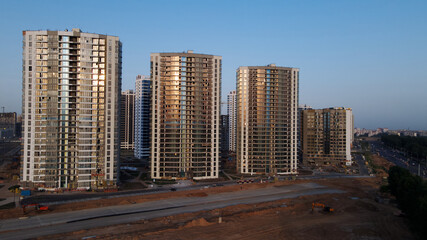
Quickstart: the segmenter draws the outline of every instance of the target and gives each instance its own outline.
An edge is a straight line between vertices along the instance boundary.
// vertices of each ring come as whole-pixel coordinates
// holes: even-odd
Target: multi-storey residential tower
[[[23,31],[23,119],[23,152],[21,168],[21,187],[39,187],[49,189],[67,188],[74,189],[98,189],[116,185],[117,180],[119,155],[119,100],[121,88],[121,43],[118,37],[82,32],[77,28],[70,31]]]
[[[134,152],[136,157],[140,159],[148,159],[150,152],[150,123],[151,85],[150,77],[146,76],[138,75],[136,79],[135,88],[135,150]]]
[[[297,122],[298,90],[299,68],[278,67],[272,64],[267,66],[240,67],[237,70],[237,164],[238,172],[245,174],[266,174],[271,175],[296,173],[297,169]]]
[[[218,177],[219,163],[220,133],[219,128],[220,124],[221,78],[221,56],[198,54],[189,51],[181,53],[151,53],[152,106],[151,111],[151,177],[156,179],[163,178],[183,178],[206,179]]]
[[[298,122],[297,141],[298,155],[298,159],[299,163],[302,163],[302,112],[303,110],[312,109],[312,107],[305,104],[303,105],[299,105],[298,108],[297,120]]]
[[[134,129],[135,125],[134,121],[135,105],[135,94],[133,90],[127,90],[122,92],[121,98],[120,109],[120,148],[124,150],[134,150]]]
[[[220,118],[220,149],[221,157],[227,158],[226,157],[228,156],[229,146],[229,116],[227,115],[221,115]]]
[[[303,164],[340,164],[351,165],[352,161],[351,154],[351,147],[353,140],[353,119],[352,110],[349,108],[328,108],[324,109],[308,109],[302,111],[302,140]]]
[[[236,144],[237,124],[237,104],[236,91],[234,90],[235,91],[230,91],[230,92],[227,97],[227,113],[229,117],[229,151],[234,152],[236,152]]]

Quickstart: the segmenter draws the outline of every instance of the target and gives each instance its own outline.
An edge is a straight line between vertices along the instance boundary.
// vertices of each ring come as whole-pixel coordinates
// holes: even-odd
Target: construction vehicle
[[[325,205],[326,204],[315,202],[313,202],[312,205],[312,212],[314,212],[314,209],[317,208],[323,208],[323,211],[326,212],[330,213],[334,212],[334,209],[330,207]]]
[[[42,205],[34,203],[35,204],[30,204],[22,205],[23,213],[26,214],[26,208],[33,206],[35,207],[35,210],[40,211],[47,211],[49,210],[48,206],[44,205]]]

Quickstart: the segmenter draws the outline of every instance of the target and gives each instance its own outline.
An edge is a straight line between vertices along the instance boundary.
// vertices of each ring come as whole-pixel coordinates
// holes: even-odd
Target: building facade
[[[302,163],[302,112],[303,110],[312,109],[312,107],[305,104],[303,105],[299,105],[298,110],[298,115],[297,119],[298,123],[297,140],[298,154],[298,162],[301,163]]]
[[[151,111],[151,177],[155,179],[168,178],[182,178],[205,179],[218,178],[220,146],[220,133],[221,67],[221,57],[212,55],[196,54],[191,51],[180,53],[151,53],[152,106]]]
[[[228,156],[229,146],[229,116],[227,115],[221,115],[220,126],[220,149],[221,157],[225,158]]]
[[[22,104],[23,154],[21,160],[21,187],[30,187],[43,188],[48,190],[61,188],[74,189],[101,189],[115,186],[118,179],[119,151],[119,98],[121,89],[121,43],[118,37],[82,32],[77,28],[70,31],[23,31],[23,91]]]
[[[230,91],[230,92],[227,97],[227,113],[229,117],[229,134],[228,132],[229,140],[229,151],[234,152],[236,152],[236,144],[237,124],[237,96],[236,91]]]
[[[143,159],[148,159],[150,154],[150,120],[151,88],[151,84],[150,77],[146,76],[138,75],[136,79],[135,86],[135,149],[134,154],[136,158]]]
[[[349,108],[327,108],[325,109],[308,109],[302,111],[302,141],[303,163],[306,165],[312,164],[321,165],[335,164],[336,165],[352,165],[351,148],[353,140],[353,119],[352,110]]]
[[[284,174],[292,174],[297,172],[297,120],[299,69],[295,68],[279,67],[272,64],[267,66],[241,67],[237,68],[237,149],[237,172],[244,174],[265,174],[269,175]]]
[[[135,94],[133,90],[127,90],[122,92],[120,99],[121,99],[120,108],[120,148],[123,150],[134,150],[134,133],[135,125],[134,121],[135,117],[134,115],[135,111]]]

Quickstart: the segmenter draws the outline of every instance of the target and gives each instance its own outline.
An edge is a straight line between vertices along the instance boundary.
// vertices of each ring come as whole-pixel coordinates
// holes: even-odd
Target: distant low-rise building
[[[341,164],[352,165],[351,148],[353,140],[353,119],[352,110],[349,108],[327,108],[325,109],[308,109],[302,111],[302,153],[303,163],[306,165],[312,164],[321,165],[325,165],[332,164],[337,165]]]
[[[378,128],[373,130],[369,129],[361,128],[355,128],[354,133],[356,137],[361,136],[365,136],[370,137],[375,136],[381,134],[397,135],[402,136],[410,136],[414,137],[421,136],[427,136],[427,131],[425,130],[412,130],[404,129],[390,130],[387,128]]]
[[[402,136],[418,137],[421,136],[427,136],[427,131],[423,130],[391,130],[386,133],[391,134]]]
[[[388,133],[388,128],[377,128],[376,130],[372,130],[363,128],[362,129],[358,128],[355,128],[354,131],[355,136],[361,136],[365,135],[369,137],[374,136],[379,134]]]

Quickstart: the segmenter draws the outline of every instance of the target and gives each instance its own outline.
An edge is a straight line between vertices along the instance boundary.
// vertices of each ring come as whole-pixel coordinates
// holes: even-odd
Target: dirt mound
[[[188,227],[203,226],[208,226],[213,224],[215,223],[211,223],[207,221],[205,221],[207,220],[203,218],[199,218],[194,220],[193,220],[188,223],[184,226],[184,228]]]
[[[388,177],[388,169],[396,164],[390,162],[386,159],[382,157],[377,155],[374,155],[372,156],[373,162],[376,166],[378,166],[380,167],[375,170],[377,171],[376,175],[380,177]]]
[[[194,193],[190,193],[185,196],[189,197],[204,197],[208,196],[208,194],[204,192],[198,192]]]

